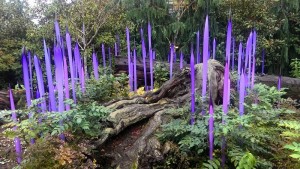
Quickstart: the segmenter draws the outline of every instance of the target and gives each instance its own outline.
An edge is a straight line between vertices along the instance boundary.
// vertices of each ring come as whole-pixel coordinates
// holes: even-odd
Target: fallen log
[[[186,68],[172,77],[172,79],[166,82],[155,92],[150,91],[141,96],[125,100],[112,101],[104,105],[113,110],[107,119],[110,126],[105,129],[102,136],[98,140],[94,142],[94,146],[98,150],[99,154],[94,154],[101,165],[102,168],[131,168],[133,163],[137,162],[141,168],[152,168],[153,163],[163,160],[164,155],[162,146],[155,136],[154,134],[161,125],[166,123],[175,116],[177,116],[175,112],[168,112],[172,108],[177,108],[190,103],[191,96],[190,91],[191,82],[190,77],[190,69]],[[224,67],[217,61],[213,60],[209,60],[208,65],[208,88],[212,92],[213,100],[216,101],[221,92],[223,92],[223,81]],[[195,65],[196,75],[196,89],[197,93],[201,93],[202,81],[202,64]]]
[[[289,97],[293,99],[300,99],[300,78],[296,78],[286,77],[282,76],[281,85],[282,88],[287,88],[287,92],[286,97]],[[272,75],[264,75],[260,76],[256,76],[255,81],[256,79],[256,83],[261,83],[265,84],[269,86],[277,86],[278,80],[278,76]]]

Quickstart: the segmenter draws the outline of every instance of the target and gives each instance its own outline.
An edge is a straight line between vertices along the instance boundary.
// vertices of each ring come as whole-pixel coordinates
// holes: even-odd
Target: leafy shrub
[[[41,99],[37,100],[33,100],[31,108],[20,111],[20,118],[25,119],[18,122],[20,123],[14,124],[13,122],[6,124],[7,129],[5,130],[6,136],[13,138],[16,136],[18,136],[28,142],[32,138],[44,137],[48,135],[57,136],[64,132],[76,133],[78,137],[96,137],[100,135],[106,119],[110,112],[106,107],[98,105],[96,102],[77,104],[79,105],[74,105],[70,99],[66,102],[71,105],[72,109],[61,113],[54,112],[38,113],[37,106],[40,103]],[[31,112],[32,117],[28,119],[28,112]],[[11,130],[16,125],[18,130]]]
[[[277,155],[282,155],[277,150],[281,148],[285,143],[284,139],[279,135],[287,129],[283,124],[294,117],[295,113],[285,108],[282,108],[278,105],[282,96],[286,93],[282,90],[278,91],[275,87],[270,87],[260,84],[256,84],[253,90],[249,90],[246,98],[245,107],[245,112],[243,116],[239,116],[238,108],[232,106],[226,117],[222,110],[222,106],[215,106],[214,117],[214,159],[221,159],[221,154],[222,140],[226,140],[226,153],[230,160],[227,160],[225,165],[230,168],[272,168],[278,164],[280,160],[275,161]],[[190,105],[186,105],[185,108],[179,109],[180,119],[176,119],[162,126],[161,132],[158,135],[162,141],[170,140],[179,146],[181,153],[186,154],[190,157],[193,157],[203,162],[202,167],[214,168],[219,166],[213,164],[212,161],[208,161],[208,141],[207,136],[209,115],[197,115],[201,112],[196,112],[196,122],[193,126],[189,124]],[[202,105],[197,103],[199,107],[197,109],[198,111],[202,109]],[[283,161],[287,165],[295,166],[295,164],[288,164]],[[285,161],[286,156],[280,158]],[[177,110],[172,110],[174,114]],[[294,145],[293,150],[297,150]]]
[[[164,82],[167,82],[165,81],[169,80],[169,72],[166,66],[164,65],[166,64],[158,63],[157,63],[154,68],[154,72],[155,82],[155,88],[158,88],[162,86]]]
[[[110,100],[114,98],[120,97],[124,97],[128,96],[129,91],[128,82],[128,77],[127,75],[123,73],[119,76],[117,76],[117,77],[112,74],[107,73],[109,74],[103,74],[99,77],[99,81],[93,78],[86,80],[85,93],[77,92],[77,97],[78,95],[79,100],[84,102],[93,101],[102,102]],[[76,91],[80,91],[82,90],[78,90]]]
[[[15,168],[30,169],[36,168],[51,169],[58,169],[87,168],[97,168],[94,162],[87,158],[84,154],[88,153],[87,150],[87,145],[83,143],[77,145],[75,144],[70,144],[66,142],[62,141],[57,138],[47,136],[43,139],[36,140],[35,144],[29,146],[23,155],[23,160],[20,166]]]
[[[292,70],[291,69],[291,74],[293,77],[300,78],[300,60],[296,58],[294,59],[292,59],[292,61],[290,65]]]

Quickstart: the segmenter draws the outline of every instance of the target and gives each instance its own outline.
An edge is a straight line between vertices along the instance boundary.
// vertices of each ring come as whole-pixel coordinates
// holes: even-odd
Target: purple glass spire
[[[229,71],[229,67],[227,61],[225,64],[224,82],[223,93],[223,111],[226,116],[228,112],[228,87]]]
[[[146,50],[144,38],[143,33],[143,29],[140,30],[142,43],[142,48],[143,64],[144,72],[144,76],[145,90],[147,90],[147,72],[146,57]]]
[[[244,106],[245,90],[245,74],[242,68],[240,79],[240,83],[239,96],[239,111],[241,117],[244,113]]]
[[[37,56],[35,54],[34,58],[34,62],[36,73],[38,88],[40,96],[43,97],[45,94],[44,84],[42,70],[40,64],[40,62]],[[45,102],[44,100],[41,104],[42,112],[45,112],[47,109],[47,107]]]
[[[234,68],[234,60],[235,56],[234,58],[235,50],[235,39],[236,38],[232,37],[232,60],[231,69],[233,72]]]
[[[21,142],[19,138],[17,137],[15,137],[14,142],[15,142],[15,146],[17,161],[18,164],[20,164],[22,160],[22,153]],[[17,123],[18,122],[16,112],[14,112],[15,108],[14,100],[13,98],[13,94],[11,89],[9,89],[10,100],[11,110],[13,111],[12,114],[12,119],[14,123]],[[16,130],[16,127],[14,127],[14,130]]]
[[[71,38],[69,33],[67,29],[66,34],[66,42],[68,53],[68,57],[70,70],[71,80],[72,88],[72,92],[74,103],[76,103],[76,96],[75,81],[75,77],[76,77],[74,73],[75,71],[74,69],[73,71],[73,66],[74,66],[73,62],[72,53]]]
[[[66,99],[70,99],[69,86],[68,70],[67,59],[65,55],[63,55],[63,63],[64,75],[64,79],[65,93],[65,97]],[[69,106],[67,103],[66,108],[67,111],[70,110],[70,104]]]
[[[58,110],[59,112],[63,112],[64,110],[64,100],[63,87],[63,83],[64,79],[63,76],[64,72],[63,65],[63,61],[61,53],[61,50],[59,46],[56,46],[54,49],[55,64],[56,70],[55,68],[56,80],[56,85],[58,93]]]
[[[211,161],[213,158],[214,141],[214,114],[213,102],[211,97],[211,93],[210,95],[209,110],[209,123],[208,121],[209,129],[209,157]]]
[[[22,56],[22,60],[23,74],[24,88],[25,86],[26,97],[27,107],[30,107],[31,103],[31,93],[29,79],[30,81],[29,77],[28,64],[27,59],[25,53],[23,53]]]
[[[95,79],[98,80],[99,79],[98,66],[98,60],[95,52],[94,51],[92,55],[93,63],[93,70]]]
[[[114,49],[114,51],[116,52],[114,53],[116,57],[117,55],[117,51],[118,51],[117,47],[117,43],[115,41],[114,46],[115,51]]]
[[[169,61],[170,67],[170,79],[172,79],[172,75],[173,65],[173,61],[174,57],[173,59],[174,55],[173,57],[174,53],[174,44],[171,44],[170,55],[170,63]]]
[[[82,74],[81,67],[82,67],[81,58],[80,54],[79,49],[78,43],[76,43],[74,50],[74,54],[76,66],[76,69],[78,73],[81,86],[82,93],[84,89],[83,82],[84,74]]]
[[[48,55],[46,44],[45,40],[43,41],[44,43],[44,51],[46,68],[47,78],[48,85],[49,91],[48,90],[49,94],[49,98],[51,107],[50,106],[51,110],[51,111],[55,111],[57,110],[56,105],[56,103],[54,89],[52,76],[51,65],[50,55]]]
[[[137,91],[137,74],[136,59],[136,50],[135,47],[133,53],[134,57],[133,60],[134,58],[133,63],[133,67],[134,81],[134,91]]]
[[[61,40],[60,31],[59,24],[56,19],[54,23],[55,27],[56,39],[58,45],[61,45]]]
[[[33,98],[33,81],[32,66],[32,60],[30,51],[28,51],[27,59],[28,61],[29,75],[30,81],[30,85],[31,95]]]
[[[238,75],[240,75],[241,68],[241,64],[243,63],[241,63],[242,55],[241,57],[242,53],[242,49],[243,50],[241,41],[239,45],[238,59],[238,68],[237,72],[238,70]]]
[[[196,62],[198,65],[201,61],[200,60],[200,52],[199,48],[200,44],[199,45],[200,41],[200,35],[199,31],[197,31],[196,38],[196,58],[197,58]]]
[[[282,79],[281,75],[279,75],[278,80],[277,89],[280,90],[281,90],[281,77]]]
[[[153,73],[153,60],[152,51],[151,51],[149,56],[150,62],[150,83],[151,81],[150,86],[151,84],[150,90],[153,90],[154,88]]]
[[[216,39],[214,37],[213,44],[213,59],[215,59],[216,53]]]
[[[133,89],[132,78],[132,74],[130,73],[131,71],[131,59],[130,44],[130,39],[129,30],[126,26],[126,30],[127,44],[127,50],[128,54],[127,52],[128,62],[128,71],[129,81],[130,91],[134,90]]]
[[[231,19],[228,23],[227,32],[226,48],[226,57],[225,61],[228,62],[228,67],[230,63],[230,55],[231,49],[230,51],[231,43],[231,38],[232,26]]]
[[[256,59],[253,55],[253,60],[252,69],[252,73],[251,77],[252,75],[251,80],[251,89],[253,89],[254,85],[255,73],[255,69]]]
[[[191,124],[194,125],[195,121],[195,116],[194,118],[195,114],[195,73],[194,62],[194,58],[193,45],[191,45],[190,67],[191,73]]]
[[[207,81],[208,65],[208,61],[209,55],[208,57],[209,35],[209,29],[208,16],[206,16],[205,26],[204,30],[203,41],[203,61],[202,80],[202,100],[204,103],[206,96],[206,91]],[[205,112],[205,110],[202,110],[202,114],[206,113]]]

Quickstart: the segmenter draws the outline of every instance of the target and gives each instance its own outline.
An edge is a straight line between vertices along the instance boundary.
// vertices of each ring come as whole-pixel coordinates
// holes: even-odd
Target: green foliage
[[[158,63],[157,63],[154,68],[155,85],[155,88],[158,88],[162,86],[164,82],[167,82],[165,81],[169,80],[169,71],[168,71],[166,66],[164,65],[166,64]]]
[[[299,121],[291,120],[286,120],[279,123],[279,126],[285,127],[288,130],[283,131],[281,135],[290,140],[294,142],[284,145],[284,148],[289,150],[293,152],[290,156],[291,157],[300,161],[300,126]]]
[[[7,124],[6,125],[5,135],[8,137],[13,138],[16,136],[22,138],[29,143],[29,140],[33,138],[44,137],[49,135],[53,136],[57,136],[65,132],[75,133],[80,137],[96,137],[100,135],[105,124],[106,118],[111,111],[103,106],[98,105],[96,102],[85,103],[76,105],[73,105],[71,100],[68,100],[67,103],[72,104],[72,109],[61,113],[54,112],[38,113],[37,105],[42,101],[40,100],[36,100],[32,102],[32,107],[29,109],[19,110],[19,115],[22,120],[16,124],[12,122]],[[29,111],[32,117],[27,119]],[[17,130],[12,130],[13,126],[17,126]]]
[[[292,60],[292,61],[290,65],[292,70],[291,69],[291,74],[293,77],[300,78],[300,60],[297,58],[293,59]]]
[[[207,140],[206,135],[207,137],[207,129],[205,123],[202,122],[204,121],[197,120],[195,124],[196,125],[189,125],[189,123],[187,120],[177,119],[175,120],[162,126],[162,134],[158,135],[161,140],[164,141],[169,140],[178,143],[180,150],[185,153],[190,153],[194,151],[195,152],[199,155],[206,149],[207,145],[205,140]]]
[[[127,75],[123,73],[119,76],[117,77],[112,74],[109,73],[105,74],[103,72],[101,76],[100,74],[99,80],[94,79],[90,79],[86,80],[86,86],[85,93],[77,92],[77,93],[79,100],[84,101],[82,102],[93,101],[102,102],[107,101],[114,98],[120,97],[124,97],[128,96],[129,91],[128,84],[128,77]]]
[[[87,168],[85,167],[92,168],[96,168],[96,166],[91,160],[87,158],[84,154],[89,154],[89,150],[86,148],[87,144],[83,141],[77,144],[71,144],[58,139],[58,138],[45,137],[44,139],[37,139],[35,143],[29,146],[23,155],[23,159],[21,165],[15,168],[30,169],[36,168],[51,169],[58,169]],[[70,139],[68,135],[67,139]]]
[[[299,161],[300,161],[300,143],[292,142],[294,143],[286,145],[283,147],[292,151],[294,151],[292,152],[294,153],[289,156],[296,159]]]
[[[254,156],[249,152],[247,152],[241,159],[239,162],[238,167],[237,165],[237,169],[250,169],[254,168],[256,164],[256,160]]]
[[[219,169],[221,166],[220,162],[216,159],[212,159],[214,160],[209,160],[205,163],[201,164],[203,165],[202,168],[203,169]]]
[[[276,151],[285,144],[285,140],[281,137],[282,133],[288,131],[292,133],[295,129],[299,127],[295,120],[291,123],[289,119],[293,119],[296,114],[292,111],[284,108],[280,108],[279,104],[282,96],[285,92],[282,90],[278,91],[275,87],[270,87],[260,84],[256,84],[253,90],[249,90],[246,98],[245,109],[245,114],[240,116],[237,108],[231,107],[227,116],[223,116],[222,106],[215,106],[214,117],[214,142],[215,146],[214,155],[214,159],[220,159],[220,148],[224,139],[226,140],[227,148],[226,152],[231,161],[226,161],[226,166],[240,168],[272,168],[279,162],[273,160],[279,153],[281,155],[285,153]],[[190,125],[188,113],[190,115],[189,104],[177,112],[181,119],[176,119],[162,126],[162,130],[158,137],[163,141],[170,140],[179,146],[181,153],[186,154],[194,159],[203,160],[203,153],[207,158],[208,144],[207,136],[208,126],[208,115],[202,116],[197,115],[195,125]],[[206,167],[210,166],[216,168],[208,162]],[[172,110],[172,113],[176,113],[176,110]],[[202,109],[201,104],[200,107],[198,111]],[[286,130],[287,126],[290,129]],[[288,156],[286,154],[284,158]]]

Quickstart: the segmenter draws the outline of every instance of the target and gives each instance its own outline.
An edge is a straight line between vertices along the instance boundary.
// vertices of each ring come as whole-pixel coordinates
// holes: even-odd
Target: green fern
[[[238,167],[237,165],[237,169],[254,169],[256,164],[256,159],[253,155],[252,153],[248,152],[245,154],[244,155],[239,162]]]
[[[212,159],[214,160],[208,160],[208,161],[203,163],[201,169],[219,169],[220,167],[220,162],[216,159]]]
[[[296,159],[299,161],[300,161],[300,143],[293,142],[292,144],[285,145],[284,148],[287,149],[294,151],[292,152],[294,153],[289,156]]]

